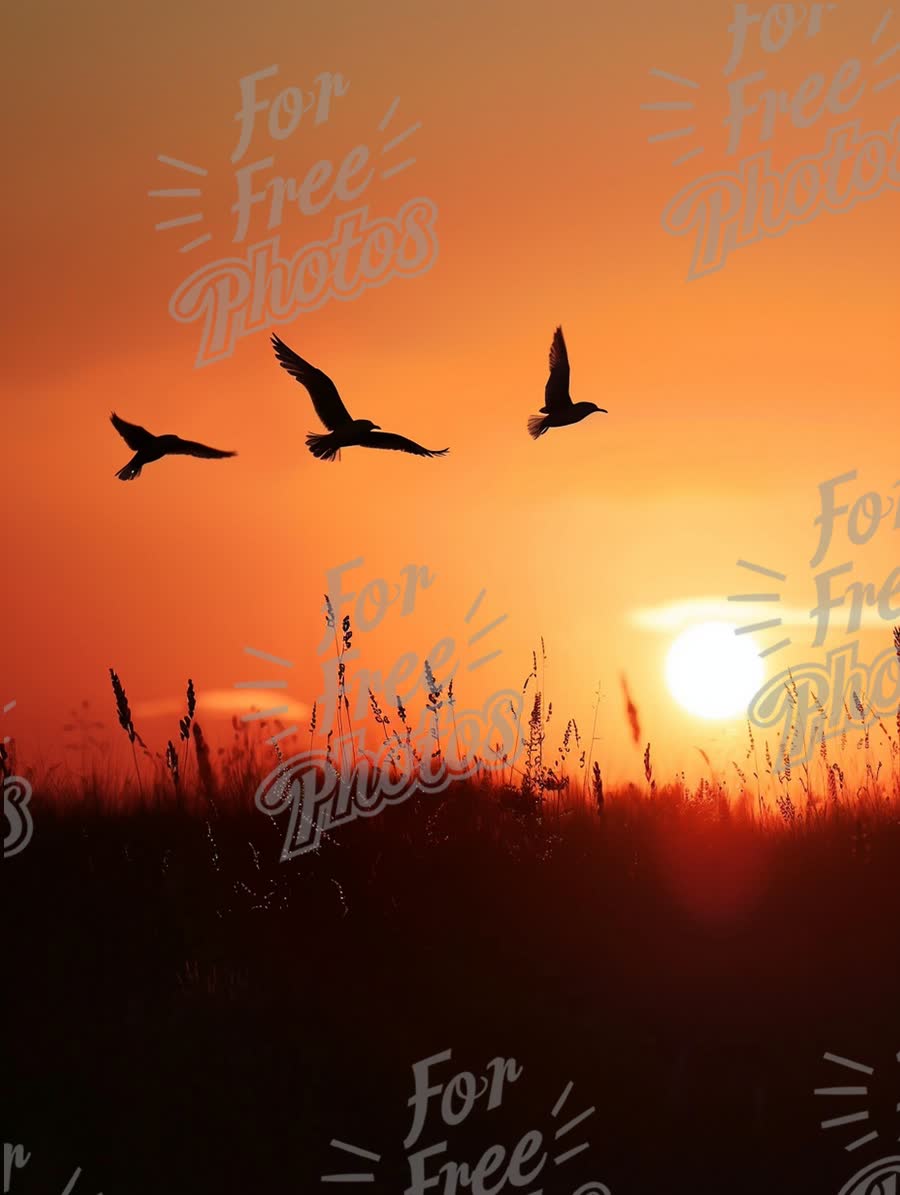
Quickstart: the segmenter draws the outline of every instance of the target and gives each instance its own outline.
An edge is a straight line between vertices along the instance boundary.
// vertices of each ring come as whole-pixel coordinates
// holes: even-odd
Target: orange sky
[[[3,136],[7,166],[3,408],[6,517],[1,704],[17,700],[1,727],[28,754],[53,757],[68,710],[83,697],[112,724],[107,667],[118,669],[134,706],[180,698],[188,674],[204,695],[265,672],[242,653],[249,644],[295,661],[289,695],[308,705],[323,688],[316,656],[326,569],[360,556],[359,584],[424,563],[438,578],[408,620],[391,611],[378,631],[356,637],[368,665],[386,672],[397,655],[468,633],[462,617],[483,588],[482,621],[509,614],[489,642],[504,655],[457,683],[461,703],[476,706],[495,688],[520,687],[543,634],[558,731],[571,714],[587,729],[593,692],[601,681],[600,752],[612,776],[636,773],[640,759],[627,738],[618,678],[624,671],[664,770],[696,766],[696,745],[727,762],[735,723],[700,723],[675,707],[661,676],[673,631],[652,630],[636,613],[752,589],[735,565],[741,557],[787,573],[784,604],[810,609],[818,483],[857,468],[860,480],[841,495],[897,492],[897,182],[873,198],[735,251],[720,271],[689,281],[690,240],[662,230],[662,209],[688,183],[770,146],[776,169],[823,150],[829,130],[852,120],[884,133],[900,115],[900,84],[873,90],[898,70],[898,56],[874,63],[900,39],[900,12],[871,43],[888,7],[879,0],[840,4],[814,38],[801,29],[781,54],[763,52],[753,25],[742,64],[727,78],[729,5],[695,0],[688,20],[664,0],[638,5],[508,2],[259,5],[38,3],[4,5]],[[428,271],[298,315],[276,328],[286,342],[332,376],[353,413],[452,453],[441,461],[349,450],[336,466],[312,460],[302,438],[318,425],[305,392],[275,364],[266,330],[244,336],[229,357],[196,369],[201,325],[174,322],[168,299],[190,273],[273,235],[258,204],[243,244],[233,244],[236,167],[274,155],[273,173],[302,179],[313,164],[367,144],[379,170],[382,144],[419,120],[422,126],[383,162],[416,164],[308,217],[289,204],[278,232],[284,257],[331,235],[336,216],[367,204],[370,218],[393,218],[407,200],[424,196],[436,206],[437,259]],[[727,156],[728,79],[766,69],[766,86],[796,90],[813,71],[825,74],[824,95],[844,60],[859,55],[866,87],[855,107],[795,130],[783,113],[770,143],[760,141],[760,114],[748,117],[738,156]],[[272,103],[281,87],[311,88],[322,71],[340,72],[350,85],[318,127],[307,113],[289,138],[272,140],[262,111],[244,159],[234,165],[241,78],[277,64],[258,94]],[[239,451],[232,461],[167,460],[126,486],[112,475],[131,455],[107,422],[111,408],[128,420]],[[560,321],[569,344],[573,394],[611,411],[532,443],[524,422],[541,407],[551,335]],[[883,583],[900,556],[890,520],[863,550],[838,537],[826,566],[853,559],[853,579]],[[147,712],[143,728],[158,749],[177,728]],[[151,198],[149,190],[200,185],[201,199]],[[156,232],[156,222],[201,210],[200,224]],[[866,632],[869,658],[889,645],[888,623]],[[202,179],[159,163],[160,153],[207,169]],[[697,100],[691,112],[642,110],[642,103]],[[648,139],[689,121],[697,132],[680,142]],[[655,68],[700,84],[691,90],[649,74]],[[208,231],[212,241],[184,254],[177,247]],[[700,144],[705,153],[678,167],[672,160]],[[387,131],[377,129],[396,96],[401,98]]]

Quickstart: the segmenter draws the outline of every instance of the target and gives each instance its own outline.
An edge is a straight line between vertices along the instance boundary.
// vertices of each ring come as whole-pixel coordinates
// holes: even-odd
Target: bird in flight
[[[573,403],[569,393],[570,369],[567,350],[561,327],[556,327],[549,355],[550,374],[545,387],[545,404],[541,409],[542,415],[531,416],[528,420],[528,432],[536,440],[551,428],[568,426],[579,422],[594,412],[609,413],[592,402]]]
[[[326,374],[303,359],[273,333],[272,343],[280,365],[306,388],[311,398],[316,414],[328,430],[327,434],[309,433],[305,439],[311,453],[319,460],[334,460],[339,457],[341,448],[356,446],[401,451],[419,456],[434,457],[445,455],[450,449],[430,450],[402,435],[382,431],[380,426],[367,419],[353,419],[347,410],[334,384]]]
[[[110,417],[112,424],[135,454],[123,468],[117,471],[116,476],[123,481],[133,480],[140,476],[143,466],[167,455],[186,455],[211,459],[217,459],[237,456],[235,452],[219,450],[197,442],[188,441],[172,434],[156,436],[142,427],[125,421],[112,412]]]

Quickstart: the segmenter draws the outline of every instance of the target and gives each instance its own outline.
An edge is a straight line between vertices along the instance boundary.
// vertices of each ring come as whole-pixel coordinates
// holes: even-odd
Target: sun
[[[746,711],[751,699],[763,684],[764,668],[756,647],[749,635],[735,635],[735,625],[723,622],[704,622],[685,631],[673,642],[666,660],[666,681],[671,694],[680,705],[691,714],[708,719],[726,719]]]

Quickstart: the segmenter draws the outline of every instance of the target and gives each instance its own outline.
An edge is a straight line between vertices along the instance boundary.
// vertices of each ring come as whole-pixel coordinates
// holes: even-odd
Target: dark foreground
[[[74,1195],[220,1192],[405,1191],[412,1186],[409,1155],[446,1141],[446,1151],[420,1161],[428,1178],[450,1161],[471,1167],[493,1146],[471,1188],[441,1177],[426,1191],[556,1192],[648,1192],[837,1192],[866,1164],[900,1153],[900,949],[900,826],[895,806],[862,812],[833,807],[815,821],[761,828],[718,807],[614,797],[600,815],[588,808],[542,817],[507,809],[485,791],[458,788],[341,829],[315,854],[279,863],[282,829],[257,811],[155,809],[116,816],[79,805],[66,816],[34,794],[34,841],[4,866],[5,996],[3,1063],[3,1142],[23,1145],[31,1161],[8,1175],[10,1192],[61,1194],[79,1166]],[[405,1148],[413,1120],[414,1064],[449,1050],[452,1058],[432,1064],[425,1077],[438,1089],[462,1071],[505,1075],[493,1109],[486,1090],[459,1124],[442,1121],[440,1089],[430,1097],[420,1135]],[[468,1088],[464,1077],[447,1096],[447,1119],[459,1120]],[[866,1085],[866,1095],[816,1097],[815,1087]],[[322,1174],[372,1173],[374,1182],[321,1184]],[[826,1052],[875,1068],[869,1076],[824,1060]],[[864,1110],[869,1119],[823,1130],[819,1122]],[[544,1136],[520,1147],[520,1171],[506,1172],[517,1143],[535,1129]],[[333,1138],[378,1156],[378,1161],[333,1148]],[[875,1130],[880,1137],[850,1153],[844,1146]],[[596,1110],[554,1141],[554,1133],[592,1106]],[[591,1148],[554,1163],[585,1141]]]

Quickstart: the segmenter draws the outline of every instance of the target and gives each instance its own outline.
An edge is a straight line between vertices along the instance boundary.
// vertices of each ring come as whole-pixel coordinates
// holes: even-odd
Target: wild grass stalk
[[[438,684],[430,665],[429,661],[425,660],[424,665],[424,671],[428,695],[428,700],[426,704],[426,708],[432,716],[434,724],[432,735],[435,742],[435,749],[432,753],[432,759],[442,760],[442,751],[440,737],[438,712],[443,706],[441,695],[443,691],[443,685]]]
[[[196,708],[196,696],[192,679],[188,678],[186,694],[186,702],[187,712],[185,716],[179,720],[179,741],[184,744],[184,760],[180,770],[186,778],[190,755],[190,746],[191,728]]]
[[[128,736],[132,750],[135,770],[142,799],[144,795],[142,782],[136,754],[135,742],[139,741],[146,751],[146,747],[135,729],[125,690],[116,672],[110,667],[110,677],[115,698],[119,723]]]
[[[593,708],[593,716],[591,733],[591,737],[587,752],[587,757],[583,779],[582,793],[584,798],[586,792],[586,788],[588,781],[588,776],[591,770],[591,766],[593,751],[593,745],[597,739],[596,728],[601,696],[601,685],[599,679],[598,682]]]

